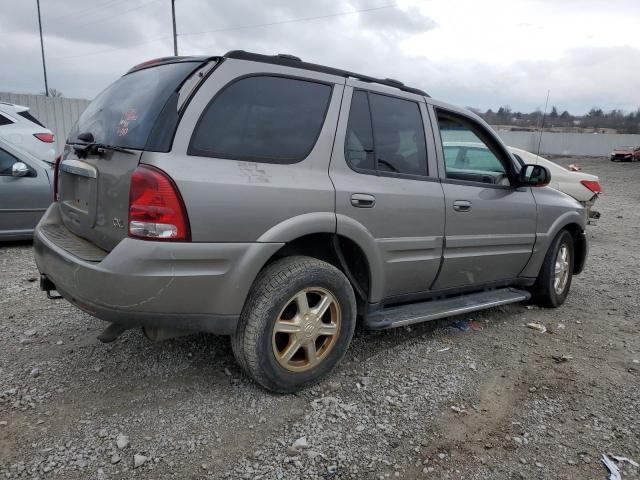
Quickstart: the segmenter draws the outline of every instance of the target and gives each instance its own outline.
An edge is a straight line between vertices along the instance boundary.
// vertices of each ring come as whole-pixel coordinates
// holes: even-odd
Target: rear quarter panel
[[[238,60],[226,60],[215,71],[194,96],[178,127],[171,152],[166,154],[145,152],[141,161],[161,168],[174,179],[184,200],[189,218],[193,242],[277,242],[288,241],[307,233],[324,232],[335,232],[335,196],[333,186],[327,174],[345,79],[314,72],[305,72],[285,67]],[[315,145],[309,155],[301,162],[288,165],[214,158],[187,154],[188,145],[197,121],[212,97],[229,82],[245,74],[272,73],[308,79],[315,79],[333,84],[333,91],[323,125]]]

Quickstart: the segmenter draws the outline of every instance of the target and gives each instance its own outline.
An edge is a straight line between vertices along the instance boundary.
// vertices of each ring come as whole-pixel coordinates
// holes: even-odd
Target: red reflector
[[[148,165],[140,165],[133,173],[131,178],[128,221],[129,236],[136,238],[159,240],[180,241],[190,241],[190,230],[187,216],[182,199],[175,184],[166,173],[159,169]]]
[[[595,193],[601,193],[602,189],[599,183],[600,182],[594,181],[582,180],[581,183],[583,185],[590,190]]]
[[[49,133],[37,133],[33,135],[41,141],[47,143],[52,143],[55,141],[55,137],[53,134]]]
[[[54,164],[54,168],[53,189],[53,195],[54,201],[58,201],[58,186],[59,168],[61,160],[61,155],[58,155],[55,159]]]

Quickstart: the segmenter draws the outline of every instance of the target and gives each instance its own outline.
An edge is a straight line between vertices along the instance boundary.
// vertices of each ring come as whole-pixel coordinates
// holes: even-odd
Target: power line
[[[114,4],[121,3],[125,1],[130,1],[128,0],[110,0],[96,6],[79,11],[73,11],[73,20],[77,22],[77,17],[86,13],[89,12],[100,10],[108,6],[112,6]],[[58,20],[65,19],[69,20],[70,15],[67,12],[66,14],[55,17],[48,19],[48,22],[54,22]]]
[[[324,15],[309,17],[304,17],[295,19],[273,22],[240,26],[215,29],[206,31],[186,33],[179,34],[179,36],[187,36],[221,32],[237,30],[272,26],[293,23],[323,19],[368,12],[385,9],[393,8],[397,6],[397,4],[391,4],[383,6],[370,8]]]
[[[83,54],[67,56],[57,57],[52,57],[52,59],[61,60],[65,60],[78,58],[90,56],[117,51],[125,49],[130,49],[133,47],[128,45],[127,46],[117,47],[96,51],[91,52]],[[155,42],[166,39],[171,38],[171,35],[164,35],[166,36],[159,37],[149,40],[142,42],[138,42],[135,47]]]
[[[83,29],[94,24],[109,21],[113,19],[121,16],[127,13],[141,9],[161,0],[152,0],[148,2],[133,8],[128,9],[114,15],[98,19],[88,22],[83,22],[73,28],[76,30]]]
[[[346,12],[336,13],[318,16],[299,18],[274,22],[259,24],[239,26],[217,29],[208,31],[177,34],[177,36],[197,35],[202,34],[255,28],[273,26],[284,24],[323,19],[369,12],[385,9],[394,8],[398,4],[391,4],[382,6]],[[76,55],[57,57],[52,57],[58,60],[65,60],[79,58],[117,51],[130,48],[132,46],[122,46]],[[135,46],[143,45],[170,38],[173,35],[166,35],[143,42],[138,42]],[[159,0],[152,0],[152,3]],[[145,5],[136,8],[141,8]]]

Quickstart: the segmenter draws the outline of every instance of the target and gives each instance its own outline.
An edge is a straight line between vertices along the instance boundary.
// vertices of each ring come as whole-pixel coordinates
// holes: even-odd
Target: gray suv
[[[221,57],[170,57],[139,64],[100,94],[83,113],[69,137],[56,171],[55,199],[36,229],[34,245],[43,291],[55,292],[95,317],[111,322],[100,339],[111,341],[125,329],[140,325],[152,340],[197,331],[230,335],[236,360],[248,374],[267,389],[289,393],[318,381],[343,359],[358,320],[369,329],[386,329],[529,299],[552,308],[564,302],[574,274],[581,273],[587,253],[584,209],[573,198],[546,187],[551,175],[544,167],[518,164],[488,126],[471,112],[431,99],[428,94],[392,79],[380,79],[306,62],[289,55],[266,56],[234,50]],[[486,146],[470,156],[455,145],[467,141]]]

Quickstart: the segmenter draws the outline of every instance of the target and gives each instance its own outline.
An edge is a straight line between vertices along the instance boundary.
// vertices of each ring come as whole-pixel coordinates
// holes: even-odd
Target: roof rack
[[[391,78],[381,79],[344,70],[312,63],[303,62],[300,58],[295,56],[286,54],[270,55],[266,55],[248,52],[241,50],[233,50],[226,53],[224,57],[279,65],[320,72],[347,78],[354,78],[369,83],[375,83],[395,88],[407,92],[427,97],[431,97],[427,93],[419,89],[410,87],[399,81]]]

